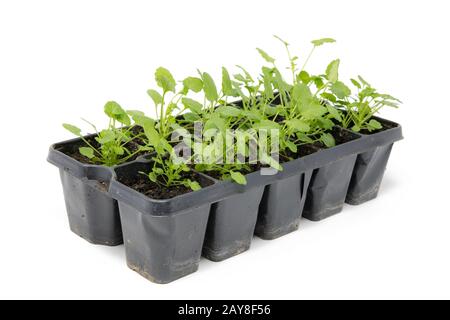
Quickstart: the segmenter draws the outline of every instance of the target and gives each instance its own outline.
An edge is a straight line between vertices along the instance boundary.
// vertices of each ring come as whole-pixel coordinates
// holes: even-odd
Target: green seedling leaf
[[[234,107],[228,106],[221,106],[216,109],[216,110],[221,116],[228,117],[237,117],[241,116],[242,112],[243,111],[239,109]]]
[[[297,79],[298,77],[298,81],[299,80],[305,84],[307,84],[311,81],[311,77],[310,77],[309,73],[303,70],[298,74]]]
[[[336,96],[330,93],[326,92],[322,93],[321,96],[325,99],[334,103],[337,101]]]
[[[361,89],[361,85],[358,81],[354,79],[350,79],[350,80],[354,86],[358,88],[359,89]]]
[[[107,116],[127,126],[129,126],[131,123],[130,119],[128,115],[124,109],[116,102],[114,101],[108,101],[105,105],[104,107],[104,111]]]
[[[292,96],[294,100],[298,101],[307,102],[311,100],[312,96],[311,92],[309,88],[306,84],[302,83],[297,83],[293,88]]]
[[[351,91],[344,83],[340,81],[336,81],[331,87],[331,91],[340,99],[343,99],[347,97],[351,94]]]
[[[261,130],[259,129],[267,130],[276,129],[280,129],[280,125],[277,123],[273,121],[269,120],[263,120],[259,122],[255,124],[254,124],[253,128],[256,130]]]
[[[204,89],[206,99],[210,101],[210,102],[217,101],[218,99],[218,94],[216,86],[214,81],[212,77],[206,72],[205,71],[202,75],[203,83],[203,91]]]
[[[244,185],[248,184],[247,183],[245,176],[243,175],[239,172],[231,171],[230,173],[232,180],[239,184]]]
[[[238,96],[237,92],[233,89],[233,85],[228,71],[225,67],[222,67],[222,90],[225,95],[230,96],[234,96],[234,97]]]
[[[81,136],[81,129],[75,126],[70,124],[64,123],[63,126],[64,128],[72,133],[77,136]]]
[[[183,118],[187,121],[189,122],[193,122],[201,120],[201,117],[196,113],[191,112],[183,114]]]
[[[333,60],[328,66],[326,70],[326,77],[329,81],[333,83],[337,81],[338,80],[338,76],[340,61],[339,59],[335,59],[337,60]]]
[[[190,90],[197,93],[201,91],[203,88],[203,82],[200,78],[194,77],[188,77],[183,80],[183,86],[189,90]]]
[[[194,100],[189,98],[183,97],[182,100],[183,105],[188,109],[193,112],[197,114],[201,114],[202,112],[203,105],[200,103]]]
[[[190,188],[194,191],[197,191],[203,188],[201,186],[197,181],[194,181],[188,180],[188,184]]]
[[[161,94],[157,91],[152,89],[148,89],[150,90],[147,90],[147,94],[151,97],[155,105],[157,106],[162,103],[162,98]]]
[[[286,140],[285,143],[288,148],[294,153],[297,153],[298,149],[296,144],[293,142],[289,140]]]
[[[155,72],[155,79],[157,83],[158,86],[162,88],[164,92],[175,92],[175,89],[176,83],[170,71],[163,67],[159,67]]]
[[[369,131],[370,130],[378,130],[383,128],[382,124],[376,120],[374,119],[373,119],[368,122]]]
[[[321,38],[323,39],[319,39],[311,41],[312,44],[316,47],[318,47],[326,43],[333,43],[337,41],[331,38]]]
[[[205,122],[204,130],[217,129],[221,132],[225,132],[226,130],[226,123],[224,119],[222,118],[217,114],[217,115],[212,117]]]
[[[101,144],[106,144],[115,141],[116,137],[116,134],[111,130],[103,130],[99,133],[98,137],[95,138],[97,142],[98,142]]]
[[[264,59],[265,60],[270,63],[274,63],[275,61],[276,60],[269,55],[263,50],[259,48],[256,48],[259,53]]]
[[[289,120],[285,121],[288,127],[297,131],[304,132],[309,132],[310,128],[310,127],[307,123],[302,120],[298,119],[291,119],[293,120]]]
[[[321,135],[320,139],[321,143],[322,141],[326,147],[330,148],[335,146],[336,144],[334,137],[329,133],[325,133]]]
[[[132,117],[134,121],[134,117],[145,116],[144,112],[137,110],[128,110],[126,111],[128,115]]]
[[[80,147],[79,150],[80,154],[90,159],[92,159],[94,156],[94,150],[92,148],[88,147]]]
[[[313,119],[322,117],[327,111],[327,108],[316,102],[311,102],[311,103],[304,105],[300,112],[306,119]]]
[[[289,43],[282,39],[278,36],[277,35],[273,35],[274,37],[275,38],[282,42],[285,46],[289,46]]]
[[[342,121],[341,112],[335,108],[331,106],[327,106],[328,112],[333,118],[340,122]]]
[[[358,75],[358,78],[361,83],[368,87],[372,87],[371,86],[364,78],[361,77],[363,76]]]

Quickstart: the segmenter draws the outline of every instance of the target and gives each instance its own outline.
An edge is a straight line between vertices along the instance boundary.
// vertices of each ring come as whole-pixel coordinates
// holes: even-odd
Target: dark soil
[[[288,149],[285,152],[285,153],[280,156],[280,163],[283,163],[291,161],[291,159],[297,159],[314,153],[322,149],[322,148],[317,146],[313,144],[306,144],[304,145],[298,146],[297,151],[297,153],[294,153]]]
[[[183,186],[176,186],[168,188],[153,182],[144,174],[138,174],[134,176],[124,176],[120,178],[120,182],[133,189],[151,198],[160,200],[173,198],[177,196],[193,192],[191,188]],[[197,181],[203,188],[209,186],[213,184],[213,182],[203,177],[197,173],[193,172],[184,173],[184,178],[190,179],[193,181]]]

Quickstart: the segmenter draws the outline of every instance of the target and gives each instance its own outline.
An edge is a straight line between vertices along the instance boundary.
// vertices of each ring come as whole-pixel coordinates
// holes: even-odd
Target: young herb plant
[[[184,88],[178,92],[176,90],[176,82],[168,69],[161,67],[155,71],[155,79],[158,86],[162,89],[162,93],[152,89],[148,90],[148,94],[152,99],[155,105],[157,120],[156,122],[152,119],[141,114],[137,114],[133,116],[134,121],[144,129],[144,133],[150,146],[154,147],[155,153],[152,158],[153,162],[152,172],[144,173],[154,183],[162,187],[170,188],[180,186],[184,186],[193,190],[201,189],[201,185],[197,181],[191,180],[188,176],[191,171],[189,167],[176,155],[169,139],[175,130],[180,130],[180,126],[177,124],[176,117],[173,115],[174,111],[179,109],[178,104],[184,97],[188,89],[196,90],[199,83],[195,79],[191,79],[184,82]],[[168,99],[169,93],[172,93],[172,98]]]
[[[358,76],[358,80],[354,79],[350,79],[357,91],[356,95],[352,95],[350,89],[344,84],[339,82],[339,90],[334,89],[331,94],[326,95],[328,101],[338,109],[344,110],[341,123],[344,128],[348,128],[356,132],[364,131],[371,132],[382,129],[383,127],[381,123],[373,118],[382,108],[387,106],[389,107],[398,108],[402,101],[388,94],[378,93],[376,89],[372,87],[369,83],[360,76]]]
[[[105,130],[98,131],[95,125],[83,119],[94,129],[96,136],[92,139],[88,139],[83,136],[80,128],[70,124],[64,123],[63,127],[75,135],[81,138],[85,145],[79,148],[79,153],[90,160],[91,163],[100,164],[107,166],[112,166],[120,164],[129,160],[141,152],[150,151],[146,147],[135,142],[140,136],[134,133],[130,118],[126,111],[115,101],[108,101],[104,107],[104,111],[110,120],[108,126]],[[117,127],[118,123],[122,127]]]

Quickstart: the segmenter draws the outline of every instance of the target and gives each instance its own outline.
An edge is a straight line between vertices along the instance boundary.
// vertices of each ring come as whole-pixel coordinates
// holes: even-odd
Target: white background
[[[0,240],[0,298],[142,298],[149,299],[246,298],[251,299],[316,298],[450,298],[450,236],[448,130],[450,111],[448,100],[450,69],[448,1],[262,1],[99,1],[42,1],[2,0],[0,4],[0,95],[2,143],[1,147]],[[256,72],[262,62],[254,48],[261,47],[273,55],[284,58],[282,49],[271,34],[283,36],[302,58],[310,49],[309,40],[331,36],[339,42],[322,47],[313,58],[309,69],[321,72],[330,60],[341,57],[341,78],[362,74],[377,87],[402,99],[405,103],[400,110],[387,110],[382,115],[403,124],[405,139],[395,145],[378,200],[356,207],[346,206],[343,213],[320,223],[304,221],[299,231],[272,242],[255,239],[250,251],[221,263],[202,261],[198,272],[168,285],[155,285],[126,268],[123,246],[112,248],[91,245],[69,231],[57,168],[45,162],[49,144],[72,137],[60,126],[64,121],[82,125],[80,116],[100,124],[106,123],[102,111],[105,101],[115,99],[127,109],[143,108],[151,112],[151,102],[145,91],[154,86],[153,73],[158,66],[166,66],[180,80],[201,68],[218,78],[221,66],[244,65]]]

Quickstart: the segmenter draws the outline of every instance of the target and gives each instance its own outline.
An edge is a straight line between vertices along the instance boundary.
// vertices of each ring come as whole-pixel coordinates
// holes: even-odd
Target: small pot
[[[387,129],[371,134],[362,135],[368,144],[374,145],[374,147],[367,151],[359,154],[356,161],[346,199],[346,203],[353,205],[358,205],[373,199],[377,197],[384,174],[391,152],[394,142],[402,139],[402,129],[399,124],[383,119],[374,117]]]
[[[203,256],[210,260],[218,262],[229,258],[246,251],[250,248],[251,243],[255,230],[255,226],[257,222],[259,206],[264,192],[265,186],[277,179],[277,174],[262,175],[260,170],[246,175],[247,185],[239,185],[230,181],[218,181],[218,190],[225,195],[228,195],[223,199],[213,204],[209,219],[203,251]]]
[[[346,197],[357,155],[352,154],[318,169],[313,172],[308,191],[303,217],[313,221],[319,221],[329,217],[342,211]]]
[[[211,203],[217,200],[219,195],[214,186],[206,187],[201,190],[177,196],[171,199],[161,200],[152,199],[127,186],[120,182],[125,177],[133,177],[149,171],[152,163],[138,161],[114,168],[115,176],[110,185],[110,192],[113,197],[118,200],[126,254],[127,263],[130,268],[149,280],[158,283],[168,283],[198,270]],[[215,182],[202,174],[201,179]]]
[[[82,145],[82,140],[78,138],[55,144],[50,147],[48,157],[48,161],[59,168],[70,228],[73,232],[89,242],[95,244],[115,246],[123,243],[119,211],[117,202],[110,196],[107,190],[112,176],[112,170],[105,166],[85,164],[78,161],[65,154],[63,151],[72,148],[77,148]]]
[[[302,215],[306,197],[307,190],[311,179],[312,171],[308,171],[278,181],[272,184],[266,186],[261,204],[260,203],[258,221],[256,227],[255,234],[259,237],[266,240],[272,240],[280,237],[298,229]]]

